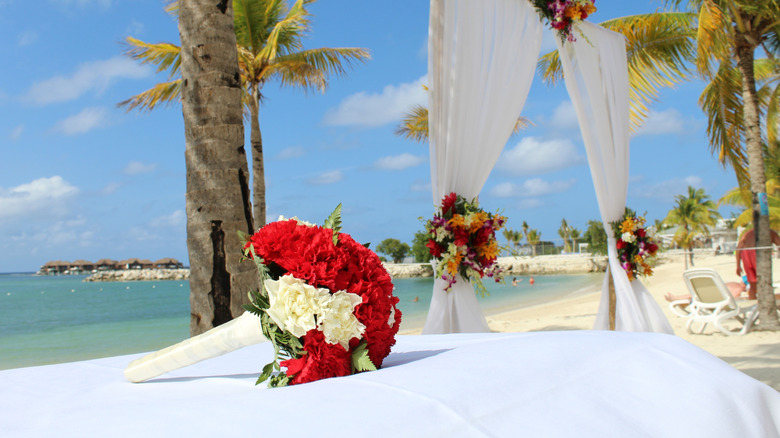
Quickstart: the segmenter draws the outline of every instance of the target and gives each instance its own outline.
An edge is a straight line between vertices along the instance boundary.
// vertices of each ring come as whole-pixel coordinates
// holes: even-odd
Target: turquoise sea
[[[186,281],[119,282],[83,282],[84,276],[39,276],[28,274],[0,274],[0,369],[5,369],[74,361],[157,350],[187,338],[189,333],[189,285]],[[491,296],[478,299],[486,315],[507,309],[532,305],[591,290],[599,286],[603,278],[602,274],[535,276],[535,285],[529,285],[528,277],[522,277],[517,287],[511,286],[511,276],[505,285],[485,282]],[[417,279],[394,279],[395,294],[400,300],[399,306],[403,314],[401,331],[422,327],[429,307],[433,280],[429,278]]]

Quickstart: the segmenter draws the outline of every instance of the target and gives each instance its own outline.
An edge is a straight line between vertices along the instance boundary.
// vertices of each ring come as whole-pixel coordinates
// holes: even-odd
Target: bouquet
[[[430,236],[427,245],[430,253],[438,262],[435,275],[447,281],[446,292],[455,283],[458,274],[467,280],[472,281],[476,289],[483,297],[487,292],[482,282],[483,276],[493,277],[497,283],[502,281],[501,272],[496,262],[499,249],[495,233],[502,228],[506,220],[501,215],[488,213],[481,210],[476,202],[467,202],[465,198],[453,192],[443,198],[441,207],[431,220],[426,221],[426,229]]]
[[[573,42],[575,39],[572,33],[572,27],[575,22],[584,20],[591,14],[596,11],[595,0],[531,0],[535,7],[541,18],[547,20],[551,27],[556,29],[562,40]]]
[[[654,227],[645,228],[645,218],[637,215],[628,208],[621,221],[612,222],[611,225],[617,242],[618,258],[629,279],[633,280],[639,276],[652,276],[652,269],[659,246],[655,237],[655,231]]]
[[[396,307],[399,299],[393,295],[393,285],[390,277],[376,254],[341,231],[340,204],[321,228],[293,218],[270,223],[251,236],[245,236],[244,256],[254,260],[261,275],[262,288],[259,292],[250,292],[251,304],[244,307],[260,318],[263,334],[274,344],[274,360],[264,367],[257,384],[267,380],[269,387],[297,384],[379,368],[393,345],[401,322],[401,313]]]

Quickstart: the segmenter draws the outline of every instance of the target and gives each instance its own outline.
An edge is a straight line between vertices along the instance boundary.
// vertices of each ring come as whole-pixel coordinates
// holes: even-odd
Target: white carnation
[[[291,218],[286,218],[282,215],[281,214],[277,220],[278,222],[292,220],[296,221],[298,224],[303,225],[310,227],[314,227],[316,225],[305,221],[301,220],[296,217],[298,216],[295,216]]]
[[[636,236],[633,234],[629,232],[626,232],[621,235],[621,240],[622,240],[626,242],[632,243],[636,242]]]
[[[319,329],[323,332],[326,342],[333,344],[338,343],[345,349],[349,350],[349,342],[353,337],[361,338],[365,330],[365,326],[358,320],[354,314],[355,307],[362,302],[362,298],[356,294],[348,293],[345,291],[339,291],[329,296],[329,299],[322,308],[318,317],[319,323]]]
[[[278,280],[265,280],[264,285],[269,297],[270,308],[265,311],[277,325],[297,337],[303,336],[310,330],[316,328],[317,324],[314,316],[322,312],[323,305],[327,305],[330,295],[328,290],[311,286],[291,275],[285,275]]]

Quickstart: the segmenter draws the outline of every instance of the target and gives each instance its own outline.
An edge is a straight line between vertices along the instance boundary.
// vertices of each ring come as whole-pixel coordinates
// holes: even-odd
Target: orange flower
[[[447,269],[451,276],[457,275],[459,266],[462,260],[462,254],[458,253],[459,254],[456,254],[454,258],[451,258],[448,262]]]
[[[493,240],[477,247],[477,252],[478,256],[483,257],[489,260],[496,258],[499,250],[498,246],[497,241]]]
[[[464,226],[465,218],[461,215],[456,213],[453,216],[448,222],[448,224],[454,228],[463,228]]]
[[[564,13],[565,16],[573,21],[581,20],[582,18],[582,13],[583,11],[579,7],[575,5],[567,8]]]
[[[469,222],[468,226],[469,232],[473,233],[474,232],[483,226],[485,222],[488,218],[488,213],[481,211],[473,214],[469,216]]]
[[[621,227],[621,232],[624,233],[633,231],[634,223],[632,219],[627,219],[622,222]]]

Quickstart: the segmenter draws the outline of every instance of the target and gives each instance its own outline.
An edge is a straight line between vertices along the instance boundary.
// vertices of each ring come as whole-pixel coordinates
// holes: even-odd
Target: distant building
[[[175,269],[182,268],[183,264],[177,260],[173,258],[164,258],[156,261],[154,263],[155,268],[160,269]]]
[[[72,262],[62,261],[49,261],[39,268],[38,275],[51,275],[68,274],[75,275],[92,273],[98,271],[123,270],[164,269],[177,269],[183,267],[182,263],[173,258],[165,258],[152,262],[151,260],[134,258],[118,261],[110,259],[104,258],[95,263],[85,260],[80,259]]]

